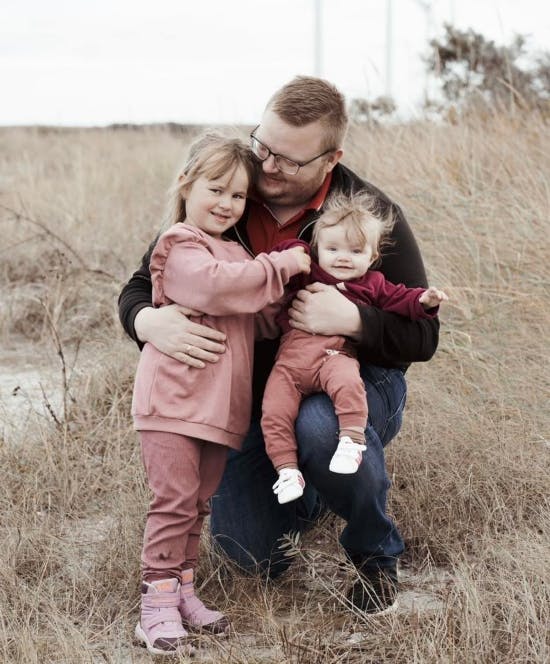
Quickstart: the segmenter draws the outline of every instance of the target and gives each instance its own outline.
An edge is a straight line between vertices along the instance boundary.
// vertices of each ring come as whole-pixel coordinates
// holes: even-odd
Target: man
[[[212,506],[211,530],[217,544],[242,568],[276,577],[292,562],[279,547],[283,534],[304,531],[328,508],[347,521],[339,541],[360,574],[349,592],[350,602],[366,613],[381,613],[395,608],[397,591],[397,560],[403,549],[403,541],[393,521],[386,514],[387,479],[383,449],[400,428],[406,393],[404,372],[410,362],[429,360],[437,348],[439,325],[437,319],[414,321],[368,306],[356,306],[334,288],[316,283],[299,293],[290,311],[291,326],[316,334],[346,336],[355,341],[368,397],[369,417],[366,452],[358,473],[345,479],[329,471],[329,463],[338,441],[338,425],[330,399],[322,393],[304,399],[296,425],[301,469],[307,481],[303,499],[280,506],[270,490],[277,476],[266,454],[260,426],[260,408],[263,389],[275,357],[278,341],[258,342],[255,350],[254,415],[241,453],[230,453],[225,474]],[[255,193],[231,235],[253,255],[268,250],[281,240],[298,237],[307,240],[329,194],[338,191],[349,193],[365,190],[376,196],[382,213],[391,210],[395,218],[391,248],[378,267],[388,280],[411,287],[428,287],[419,249],[401,210],[373,185],[364,181],[340,163],[348,120],[343,95],[327,81],[311,77],[297,77],[277,91],[268,103],[259,125],[251,134],[251,147],[259,162]],[[119,314],[126,332],[141,345],[147,340],[163,352],[199,369],[225,351],[223,334],[187,319],[190,310],[176,306],[152,309],[148,253],[119,297]]]

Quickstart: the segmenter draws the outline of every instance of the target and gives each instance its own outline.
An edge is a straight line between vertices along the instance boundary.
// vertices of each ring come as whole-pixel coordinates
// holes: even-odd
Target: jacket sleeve
[[[375,289],[375,304],[385,311],[390,311],[407,317],[414,321],[421,319],[428,319],[433,318],[437,315],[439,308],[438,306],[427,309],[423,307],[419,300],[425,289],[421,287],[415,288],[408,288],[403,284],[394,284],[384,279],[383,275],[379,272],[372,272],[373,282]]]
[[[439,321],[436,317],[427,319],[413,320],[390,311],[384,311],[376,306],[358,305],[362,323],[362,336],[357,346],[357,352],[360,360],[382,366],[397,367],[404,369],[412,362],[427,361],[432,357],[437,348],[439,331]],[[427,288],[427,280],[423,263],[418,246],[408,223],[399,207],[393,205],[395,224],[390,238],[391,244],[383,254],[382,261],[376,269],[380,270],[387,280],[396,284],[403,284],[409,288]]]
[[[216,259],[205,244],[186,235],[175,232],[160,240],[152,255],[151,266],[155,302],[172,302],[184,305],[210,315],[218,316],[258,312],[267,305],[279,299],[283,294],[285,285],[293,275],[299,272],[298,262],[290,252],[280,253],[260,254],[252,260],[229,261]]]
[[[118,308],[119,318],[126,333],[137,343],[141,349],[144,345],[137,337],[134,326],[134,321],[137,314],[141,309],[152,306],[152,286],[150,269],[149,265],[152,252],[157,242],[156,238],[149,247],[149,248],[142,258],[141,265],[133,274],[129,280],[123,287],[118,299]]]

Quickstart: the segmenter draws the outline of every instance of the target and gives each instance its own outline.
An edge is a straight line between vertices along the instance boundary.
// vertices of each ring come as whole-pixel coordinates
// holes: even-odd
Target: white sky
[[[297,74],[314,74],[314,0],[0,0],[0,125],[45,124],[68,125],[100,125],[115,122],[144,122],[255,123],[272,91]],[[422,99],[426,78],[420,55],[426,52],[428,34],[441,36],[443,21],[452,22],[459,28],[471,27],[499,43],[509,43],[514,34],[527,35],[530,48],[550,50],[550,2],[546,0],[392,0],[393,20],[392,92],[403,114],[410,114]],[[349,97],[374,97],[386,91],[386,0],[320,0],[323,38],[322,76],[334,82]],[[432,6],[430,23],[422,6]]]

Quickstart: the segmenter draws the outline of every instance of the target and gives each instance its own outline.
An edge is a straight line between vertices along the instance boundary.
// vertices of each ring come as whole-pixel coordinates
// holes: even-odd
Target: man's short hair
[[[295,127],[301,127],[320,120],[326,130],[322,147],[327,150],[342,148],[348,123],[348,117],[345,98],[341,92],[331,83],[321,78],[306,76],[297,76],[276,92],[269,101],[266,108],[276,113],[282,120]]]

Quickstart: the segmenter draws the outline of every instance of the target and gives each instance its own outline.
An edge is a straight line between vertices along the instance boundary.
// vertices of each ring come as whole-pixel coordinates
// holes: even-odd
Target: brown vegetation
[[[451,125],[420,124],[352,130],[346,161],[402,204],[419,240],[432,283],[444,288],[452,298],[443,313],[439,353],[429,364],[412,366],[408,373],[409,398],[403,430],[387,451],[392,481],[391,508],[408,542],[402,576],[404,593],[429,594],[434,601],[424,608],[410,603],[394,616],[368,620],[345,607],[345,588],[353,572],[345,566],[336,541],[341,524],[331,517],[301,543],[285,542],[296,561],[288,574],[274,585],[243,577],[212,552],[205,536],[199,573],[204,597],[229,613],[237,634],[224,643],[204,642],[198,662],[394,662],[399,663],[450,662],[544,662],[550,659],[549,453],[548,378],[549,275],[550,139],[547,125],[536,115],[510,118],[496,115],[477,121],[470,117]],[[136,348],[121,333],[114,304],[121,285],[136,265],[160,224],[164,193],[181,158],[186,137],[152,128],[139,132],[89,130],[64,133],[18,129],[0,131],[0,200],[2,293],[0,331],[4,353],[27,352],[38,367],[57,371],[58,397],[44,388],[44,414],[28,414],[23,389],[1,395],[6,420],[0,451],[3,478],[0,489],[0,662],[146,662],[150,658],[131,643],[137,614],[140,540],[148,497],[129,411]]]

